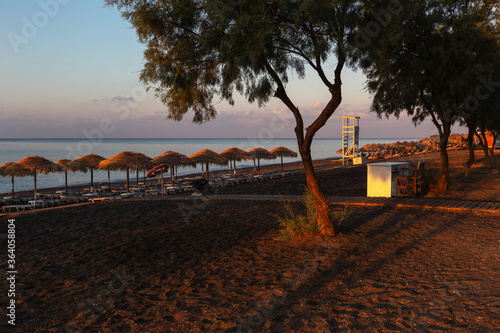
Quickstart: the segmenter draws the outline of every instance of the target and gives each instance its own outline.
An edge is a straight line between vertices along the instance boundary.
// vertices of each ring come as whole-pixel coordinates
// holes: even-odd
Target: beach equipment
[[[270,154],[271,153],[281,158],[281,168],[282,174],[284,174],[283,159],[283,157],[297,157],[297,153],[285,147],[281,146],[270,150]]]
[[[101,155],[89,154],[80,157],[71,161],[67,164],[67,168],[72,171],[80,171],[85,173],[90,170],[91,176],[91,188],[93,188],[93,169],[99,169],[99,163],[105,159]]]
[[[227,164],[227,160],[223,157],[213,151],[208,149],[205,149],[190,155],[189,157],[194,163],[199,164],[197,163],[205,164],[206,168],[206,179],[209,180],[209,164],[212,164],[219,165],[223,166]]]
[[[58,172],[62,170],[60,166],[51,161],[40,156],[28,156],[15,163],[7,168],[5,171],[16,176],[26,176],[30,174],[34,175],[34,199],[36,200],[37,197],[36,178],[37,173],[41,173],[46,174],[52,172]]]
[[[270,160],[275,159],[278,157],[267,150],[263,148],[254,148],[246,152],[254,159],[254,162],[256,158],[258,162],[258,174],[260,177],[260,159]]]
[[[14,164],[14,162],[7,162],[0,166],[0,176],[2,176],[6,177],[10,175],[11,176],[12,190],[12,199],[14,199],[14,192],[15,194],[14,187],[14,174],[10,174],[6,172],[6,169]]]
[[[236,177],[236,170],[235,163],[236,161],[240,161],[244,159],[248,159],[252,157],[249,154],[243,150],[239,148],[234,147],[225,150],[222,152],[218,154],[230,161],[233,161],[233,177]]]
[[[170,166],[167,164],[162,164],[158,165],[149,170],[147,174],[145,175],[149,178],[155,177],[163,173],[165,169],[166,169]],[[156,163],[152,162],[153,165]]]
[[[190,158],[183,154],[177,152],[171,151],[167,151],[162,154],[155,157],[152,162],[154,164],[165,165],[170,168],[170,172],[171,184],[173,186],[175,185],[174,178],[174,167],[181,166],[195,166],[195,164]],[[162,192],[163,192],[164,185],[163,176],[163,171],[159,172],[161,176],[161,180]],[[163,166],[162,169],[163,170]]]
[[[100,162],[99,168],[104,169],[126,171],[127,175],[127,181],[126,185],[127,193],[130,193],[129,172],[130,169],[151,169],[151,160],[152,159],[141,153],[134,152],[128,151],[124,151],[113,156]]]
[[[65,193],[69,192],[68,191],[68,184],[67,171],[69,170],[68,165],[69,161],[70,162],[72,161],[68,159],[61,159],[55,163],[60,166],[64,172],[65,174]]]

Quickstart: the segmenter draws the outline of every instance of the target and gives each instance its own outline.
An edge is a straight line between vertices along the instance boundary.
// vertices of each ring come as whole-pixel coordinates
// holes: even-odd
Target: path
[[[357,197],[341,196],[333,196],[329,197],[331,204],[375,205],[388,205],[400,207],[409,207],[430,208],[460,210],[470,210],[500,213],[500,202],[495,202],[456,200],[433,198],[426,199],[398,198]],[[158,200],[176,201],[195,200],[232,200],[275,201],[303,201],[305,197],[298,195],[207,195],[205,196],[177,196],[155,197],[146,197],[128,198],[123,200],[129,201]],[[95,203],[88,202],[86,203],[69,205],[33,210],[0,214],[0,218],[12,214],[20,215],[37,213],[41,211],[62,209],[72,207],[70,206],[91,205]]]
[[[447,209],[454,209],[477,210],[495,212],[500,212],[500,202],[494,202],[457,200],[434,198],[415,199],[411,198],[389,198],[367,197],[329,196],[331,203],[336,204],[374,205],[389,205],[407,207],[436,208]],[[197,199],[210,200],[254,200],[277,201],[300,201],[304,200],[304,196],[294,195],[208,195],[206,196],[172,196],[159,199],[174,200],[193,200]],[[147,200],[148,198],[141,199],[137,198],[131,200]]]

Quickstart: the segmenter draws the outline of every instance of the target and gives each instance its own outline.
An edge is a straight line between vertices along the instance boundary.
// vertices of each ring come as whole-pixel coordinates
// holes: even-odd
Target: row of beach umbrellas
[[[36,199],[36,174],[46,174],[52,172],[65,172],[65,192],[68,190],[67,172],[90,172],[91,178],[91,187],[93,187],[93,170],[108,170],[108,183],[110,187],[110,171],[127,171],[127,192],[130,192],[129,175],[129,170],[137,170],[137,183],[139,179],[139,170],[145,170],[150,169],[154,166],[159,165],[162,188],[163,191],[163,171],[170,168],[170,174],[172,186],[174,185],[174,169],[180,166],[195,166],[199,164],[205,167],[206,180],[209,180],[209,165],[223,165],[232,164],[233,175],[236,175],[235,163],[244,160],[252,159],[258,163],[258,175],[260,175],[260,159],[271,160],[281,156],[281,169],[283,173],[283,157],[297,157],[296,153],[285,147],[278,147],[269,151],[263,148],[256,148],[246,151],[239,148],[229,148],[219,154],[209,149],[205,149],[189,156],[176,152],[168,151],[154,158],[150,158],[142,153],[127,151],[117,154],[107,159],[101,156],[93,154],[84,155],[73,160],[61,159],[55,163],[41,156],[28,156],[17,162],[7,162],[0,166],[0,176],[10,176],[12,180],[12,198],[14,198],[14,177],[20,177],[34,175],[34,195]]]

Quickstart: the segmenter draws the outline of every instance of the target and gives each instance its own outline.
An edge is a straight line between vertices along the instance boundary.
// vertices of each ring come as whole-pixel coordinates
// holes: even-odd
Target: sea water
[[[167,151],[175,151],[188,156],[203,149],[210,149],[218,153],[232,147],[237,147],[246,151],[253,148],[260,147],[270,150],[279,146],[284,146],[298,153],[297,143],[295,138],[290,139],[104,139],[100,140],[74,139],[0,139],[0,165],[6,162],[16,162],[27,156],[42,156],[54,162],[64,158],[73,159],[90,153],[100,155],[107,158],[124,151],[133,151],[140,152],[150,157],[155,157]],[[331,138],[333,139],[314,139],[312,146],[312,159],[321,159],[342,157],[335,152],[343,147],[341,139]],[[64,173],[52,173],[45,175],[37,175],[37,189],[64,186]],[[90,184],[90,173],[74,172],[68,172],[68,186]],[[15,191],[33,190],[33,176],[15,177]],[[388,143],[414,139],[360,139],[360,146],[371,143]],[[11,193],[11,176],[7,177],[0,177],[0,193]],[[107,171],[94,170],[94,183],[107,182]],[[126,173],[121,171],[111,171],[111,181],[122,181],[126,179]],[[183,175],[191,173],[201,172],[201,164],[195,168],[179,168],[178,174]],[[254,166],[252,160],[237,162],[237,168]],[[279,163],[279,160],[261,160],[261,165]],[[291,162],[300,161],[300,155],[296,158],[285,158],[283,162]],[[211,166],[211,170],[220,170],[226,167]],[[135,179],[135,172],[131,172],[131,179]]]

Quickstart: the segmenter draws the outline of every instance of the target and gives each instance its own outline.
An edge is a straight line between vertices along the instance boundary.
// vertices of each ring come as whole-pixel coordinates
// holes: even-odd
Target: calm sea
[[[262,147],[269,150],[279,146],[284,146],[298,152],[296,138],[291,139],[156,139],[104,139],[100,142],[83,139],[0,139],[0,165],[6,162],[15,162],[27,156],[39,155],[55,162],[64,158],[72,159],[91,153],[100,155],[107,158],[126,150],[140,152],[152,157],[158,156],[166,151],[175,151],[188,155],[207,148],[217,152],[233,147],[238,147],[244,150],[248,150],[257,147]],[[312,146],[312,153],[313,159],[319,159],[339,157],[335,152],[341,148],[341,139],[315,139]],[[37,188],[41,189],[51,187],[64,186],[64,173],[55,173],[37,176]],[[90,173],[75,172],[68,174],[68,185],[90,184]],[[33,190],[33,176],[15,178],[15,191]],[[388,143],[413,139],[360,139],[360,146],[370,143]],[[8,193],[11,189],[11,177],[0,177],[0,193]],[[107,182],[107,171],[94,171],[94,182]],[[111,181],[120,181],[126,179],[125,172],[111,172]],[[179,175],[197,172],[201,172],[201,166],[194,168],[179,169]],[[237,163],[237,167],[254,166],[251,160]],[[288,162],[300,161],[300,157],[284,159]],[[261,165],[277,163],[277,159],[273,161],[261,161]],[[214,171],[223,168],[213,166]]]

